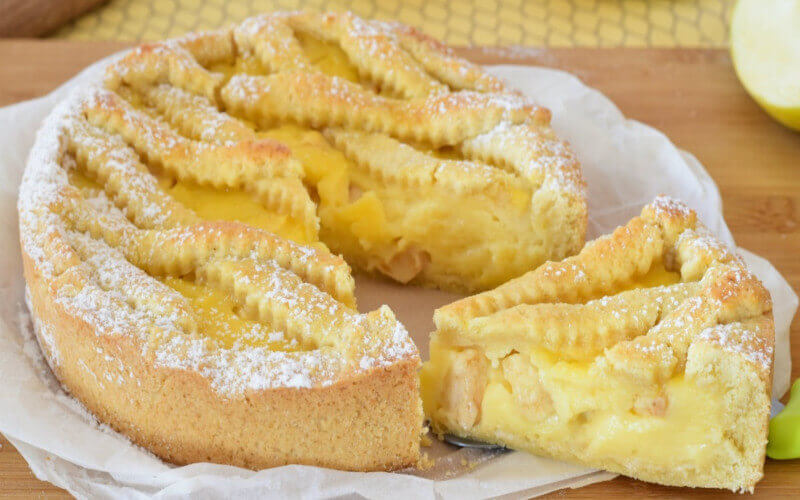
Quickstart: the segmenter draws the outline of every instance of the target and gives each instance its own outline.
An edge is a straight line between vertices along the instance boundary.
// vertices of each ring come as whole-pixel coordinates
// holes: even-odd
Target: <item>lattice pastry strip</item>
[[[664,245],[659,227],[634,218],[628,225],[618,228],[610,235],[601,237],[587,244],[582,254],[564,259],[561,263],[549,262],[518,278],[511,280],[493,290],[475,295],[455,302],[436,311],[435,319],[440,329],[457,328],[462,321],[496,312],[520,304],[532,304],[544,302],[580,302],[589,298],[611,293],[621,284],[637,276],[644,275],[664,253]]]
[[[502,81],[473,64],[454,55],[452,49],[412,27],[398,23],[390,25],[402,47],[417,60],[420,65],[429,73],[452,88],[458,90],[465,89],[483,92],[496,92],[507,90]]]
[[[422,152],[383,134],[354,131],[333,128],[325,130],[324,134],[328,139],[357,165],[367,170],[375,178],[404,185],[408,187],[420,187],[438,184],[453,188],[458,195],[485,191],[506,192],[513,188],[524,189],[525,184],[512,174],[485,164],[475,162],[441,159]]]
[[[357,313],[336,300],[330,295],[321,291],[292,272],[277,265],[274,261],[256,262],[250,259],[231,259],[225,260],[211,259],[197,268],[196,273],[202,280],[230,291],[238,300],[249,315],[275,328],[285,330],[288,334],[302,338],[305,344],[342,348],[358,344],[353,325]]]
[[[176,88],[163,85],[141,90],[148,102],[152,104],[177,128],[186,136],[224,146],[232,146],[238,143],[256,143],[260,141],[253,130],[242,122],[219,110],[201,96],[196,96]],[[266,178],[248,177],[237,187],[252,194],[266,207],[280,213],[289,215],[302,223],[306,230],[306,236],[313,239],[317,236],[319,229],[319,222],[316,212],[316,208],[300,178],[300,173],[295,171],[296,160],[285,160],[291,163],[290,172],[297,175],[278,176],[270,175]],[[177,170],[176,174],[181,178],[181,172]]]
[[[515,125],[503,124],[483,134],[468,139],[459,147],[467,157],[506,166],[537,186],[543,185],[549,180],[553,182],[567,182],[577,188],[581,182],[577,160],[562,141],[557,138],[550,127],[534,126],[528,122]]]
[[[138,311],[118,292],[103,289],[96,280],[96,275],[93,269],[84,261],[72,266],[54,280],[54,285],[58,286],[59,298],[67,304],[66,308],[73,314],[77,313],[84,321],[90,322],[118,333],[135,333],[148,336],[152,335],[159,336],[162,332],[150,321],[145,322],[146,328],[133,332],[131,318],[138,320],[148,316]],[[180,332],[176,327],[171,333]]]
[[[271,140],[243,141],[233,145],[220,145],[190,140],[176,133],[162,122],[136,109],[113,92],[98,89],[87,102],[84,110],[88,118],[93,124],[119,134],[149,161],[159,164],[179,178],[190,179],[199,183],[219,187],[238,187],[255,180],[267,177],[299,177],[302,173],[302,166],[292,158],[288,149],[281,144]],[[218,166],[222,164],[227,165],[223,170]]]
[[[289,17],[289,22],[296,30],[310,33],[320,39],[336,42],[347,55],[362,76],[373,82],[377,82],[408,99],[421,97],[448,91],[447,87],[429,75],[422,66],[397,43],[389,27],[379,22],[362,20],[349,13],[329,15],[306,13]]]
[[[523,346],[528,345],[539,347],[558,354],[560,358],[570,360],[588,360],[620,342],[645,334],[663,318],[700,290],[701,284],[694,282],[627,291],[580,304],[556,303],[523,304],[500,311],[488,316],[476,318],[468,322],[465,330],[459,335],[458,342],[468,346],[473,343],[488,345],[495,343],[524,352]]]
[[[769,294],[751,273],[738,266],[732,267],[722,263],[710,269],[701,281],[703,293],[684,302],[661,322],[652,329],[647,336],[619,344],[607,352],[606,357],[615,370],[651,382],[660,382],[671,376],[676,370],[683,370],[691,344],[703,330],[723,324],[759,317],[771,310],[771,300]]]
[[[354,285],[349,266],[340,258],[323,251],[303,246],[276,236],[271,233],[235,223],[223,222],[210,222],[164,230],[142,230],[135,227],[122,216],[114,216],[110,209],[98,210],[81,198],[80,194],[73,187],[65,205],[59,207],[62,213],[79,231],[89,231],[94,237],[103,239],[110,245],[121,251],[130,262],[153,275],[185,275],[195,271],[201,264],[212,258],[253,258],[261,261],[272,260],[323,290],[350,307],[355,307]]]
[[[230,29],[226,28],[209,31],[202,33],[191,33],[179,39],[162,42],[162,44],[171,47],[178,47],[190,53],[201,65],[205,67],[220,63],[233,62],[237,54],[236,46]]]
[[[89,120],[99,126],[119,134],[150,162],[157,164],[177,178],[222,188],[238,188],[255,194],[268,208],[294,217],[304,224],[308,236],[316,236],[319,225],[315,207],[302,183],[302,167],[285,146],[269,139],[248,139],[236,143],[216,144],[188,139],[171,130],[166,124],[136,109],[114,93],[106,91],[98,91],[98,95],[88,104],[85,111]],[[221,126],[227,125],[228,121],[213,121]],[[195,114],[202,114],[202,110],[195,108]],[[215,116],[204,115],[210,120],[214,120]]]
[[[311,65],[293,31],[287,22],[287,16],[270,14],[249,18],[233,29],[233,35],[238,51],[243,54],[254,54],[261,63],[272,72],[278,72],[293,69],[310,69]]]
[[[123,207],[137,226],[145,228],[163,228],[199,222],[199,218],[191,211],[167,195],[159,188],[156,180],[139,158],[123,140],[94,127],[83,120],[75,120],[68,137],[69,142],[68,149],[76,157],[78,165],[99,181],[103,186],[107,194],[113,198],[117,206]]]
[[[723,324],[758,316],[772,310],[772,302],[770,294],[756,276],[752,273],[738,260],[725,263],[714,262],[704,276],[701,282],[705,285],[706,301],[716,306],[716,319],[718,323]]]
[[[184,298],[167,287],[148,277],[145,273],[181,275],[192,273],[201,280],[230,290],[253,316],[274,327],[287,330],[290,335],[302,336],[305,345],[336,347],[338,351],[350,356],[363,337],[352,297],[352,281],[347,268],[344,283],[333,283],[329,290],[344,300],[344,304],[324,291],[331,271],[330,263],[319,266],[319,260],[310,249],[297,245],[296,249],[310,253],[294,256],[296,261],[304,261],[305,269],[298,269],[299,262],[285,270],[274,259],[263,258],[263,247],[256,246],[245,252],[233,245],[226,248],[233,238],[226,238],[218,232],[208,232],[208,238],[197,238],[204,226],[184,227],[164,232],[139,230],[124,222],[120,213],[116,218],[98,217],[93,208],[75,196],[75,205],[68,212],[79,230],[87,230],[105,239],[115,233],[114,242],[105,241],[124,253],[111,260],[108,255],[117,251],[81,233],[71,233],[73,244],[82,258],[96,271],[98,284],[112,288],[118,284],[133,308],[142,307],[158,317],[176,319],[186,333],[196,332],[196,323]],[[144,271],[129,266],[126,273],[114,271],[125,258]],[[186,244],[188,233],[198,245]],[[250,235],[262,238],[256,242],[263,242],[263,234]],[[301,276],[292,271],[291,267],[301,271]],[[275,238],[279,244],[290,242]],[[350,287],[348,292],[343,292],[342,287]],[[118,278],[128,282],[119,284]],[[179,239],[177,247],[171,244]],[[281,255],[288,253],[282,248]]]
[[[255,132],[242,122],[218,110],[214,102],[203,96],[190,93],[180,88],[165,84],[154,85],[138,89],[147,104],[155,108],[174,127],[183,135],[199,141],[209,142],[223,145],[256,139]]]
[[[310,125],[316,128],[341,126],[346,128],[385,133],[396,137],[429,143],[435,147],[460,143],[476,135],[487,132],[503,120],[518,124],[529,119],[547,123],[549,113],[528,104],[520,98],[506,94],[484,94],[468,91],[404,100],[399,100],[376,95],[351,82],[316,72],[288,71],[264,77],[241,74],[234,75],[221,89],[220,96],[227,110],[235,115],[242,116],[265,128],[270,127],[277,120],[287,120]]]
[[[123,255],[117,251],[83,233],[67,232],[67,239],[75,252],[91,272],[97,285],[104,290],[117,294],[134,309],[146,309],[152,317],[163,319],[166,323],[178,325],[183,333],[197,333],[197,324],[193,308],[183,296],[160,282],[151,278],[145,272],[126,261]]]
[[[169,83],[175,86],[183,88],[197,94],[203,95],[210,99],[215,99],[217,91],[224,80],[223,75],[210,72],[203,67],[190,52],[177,45],[154,44],[137,47],[107,69],[105,82],[106,86],[111,89],[117,88],[124,83],[133,87],[141,87],[163,83]]]
[[[270,208],[279,213],[288,214],[304,225],[306,237],[310,239],[316,239],[319,231],[319,221],[316,211],[316,206],[310,197],[304,185],[298,178],[274,178],[260,180],[248,186],[247,191],[251,191],[256,198],[266,207]]]
[[[139,269],[133,266],[118,252],[85,234],[64,230],[59,231],[61,237],[52,239],[60,244],[60,256],[69,258],[70,265],[54,277],[53,284],[58,302],[65,310],[97,328],[96,334],[113,335],[131,335],[144,339],[144,345],[179,334],[194,335],[196,331],[196,322],[192,308],[186,304],[185,298],[157,282]],[[52,340],[44,340],[50,356],[58,362],[60,355]]]
[[[707,373],[706,364],[702,362],[702,357],[696,351],[712,349],[718,352],[733,352],[750,361],[749,365],[760,372],[759,376],[765,380],[771,380],[772,376],[771,370],[774,333],[774,319],[768,314],[756,317],[713,326],[701,332],[693,341],[689,349],[686,372],[690,376],[700,376]]]
[[[732,252],[721,242],[715,238],[702,226],[695,229],[684,231],[677,239],[675,243],[675,260],[680,263],[680,273],[688,279],[700,279],[703,275],[705,270],[717,263],[745,265],[739,256]]]

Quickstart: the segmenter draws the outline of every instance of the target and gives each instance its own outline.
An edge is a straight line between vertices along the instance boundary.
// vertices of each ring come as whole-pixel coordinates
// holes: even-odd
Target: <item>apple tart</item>
[[[762,475],[769,418],[774,336],[770,294],[745,266],[742,260],[707,232],[694,213],[681,203],[661,196],[626,225],[588,244],[579,254],[559,262],[550,262],[497,288],[444,306],[435,312],[436,328],[430,344],[431,359],[422,367],[421,384],[425,411],[437,432],[455,434],[628,475],[638,479],[670,485],[751,490]]]
[[[422,421],[417,372],[420,360],[415,346],[387,306],[364,314],[356,309],[350,264],[363,271],[381,273],[397,281],[468,291],[491,288],[544,261],[576,252],[582,244],[586,222],[585,194],[576,159],[549,128],[549,111],[533,105],[476,66],[454,56],[449,49],[405,26],[359,19],[351,14],[276,13],[250,19],[235,27],[139,47],[116,58],[99,81],[72,94],[44,123],[30,157],[19,195],[20,233],[29,304],[43,351],[61,383],[103,421],[171,463],[209,461],[255,468],[297,463],[356,470],[396,469],[417,462]]]
[[[586,222],[585,191],[576,158],[549,127],[549,114],[476,66],[454,56],[448,48],[403,25],[363,20],[349,14],[300,13],[270,13],[230,28],[142,46],[116,57],[97,80],[71,94],[44,122],[28,160],[18,204],[27,299],[43,353],[61,383],[97,417],[161,457],[177,464],[208,461],[259,469],[293,462],[353,470],[397,469],[418,461],[422,414],[417,373],[420,362],[416,346],[387,306],[363,314],[356,309],[352,269],[381,273],[397,281],[467,291],[491,288],[546,260],[573,254],[582,246]]]

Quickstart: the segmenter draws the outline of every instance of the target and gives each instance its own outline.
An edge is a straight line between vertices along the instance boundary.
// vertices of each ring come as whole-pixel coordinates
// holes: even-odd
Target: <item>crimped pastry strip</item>
[[[277,178],[259,180],[246,186],[246,191],[250,192],[266,207],[283,214],[288,214],[304,225],[306,238],[316,239],[318,234],[320,225],[315,205],[303,183],[300,179],[288,177],[284,178]]]
[[[116,205],[124,208],[137,226],[144,228],[163,228],[195,223],[200,220],[193,212],[167,195],[159,188],[156,180],[134,152],[120,137],[106,133],[79,118],[73,122],[68,139],[68,149],[77,159],[78,168],[83,168],[101,182],[107,194],[112,197]]]
[[[67,239],[74,250],[94,276],[94,281],[104,290],[110,290],[120,295],[134,308],[144,308],[159,318],[164,318],[180,326],[185,333],[197,332],[197,323],[193,309],[184,296],[167,286],[149,277],[145,272],[129,263],[121,253],[84,233],[66,232]]]
[[[760,282],[743,267],[723,264],[710,269],[701,281],[701,293],[685,301],[669,314],[646,335],[616,345],[605,353],[604,360],[600,365],[646,383],[661,383],[684,368],[690,346],[703,330],[723,324],[759,317],[771,311],[771,300],[769,294]]]
[[[437,40],[422,33],[416,28],[398,23],[388,23],[400,44],[428,73],[454,89],[460,90],[464,89],[485,92],[499,92],[508,90],[502,81],[482,69],[477,65],[471,63],[454,55],[452,49]]]
[[[313,285],[304,281],[296,274],[281,267],[273,261],[256,262],[250,259],[211,259],[196,268],[197,276],[208,283],[225,289],[233,295],[249,315],[275,328],[285,330],[290,336],[299,336],[305,345],[336,347],[345,347],[358,343],[355,337],[355,311],[348,308],[328,294],[319,290]]]
[[[188,227],[159,232],[140,232],[136,234],[135,241],[141,252],[147,256],[142,265],[148,265],[154,273],[185,274],[194,270],[196,266],[211,257],[250,257],[259,260],[272,260],[326,291],[349,306],[354,306],[355,299],[353,295],[354,283],[348,265],[339,257],[277,237],[271,233],[235,223],[222,222],[218,223],[204,223]],[[188,245],[187,240],[194,242]]]
[[[388,24],[377,21],[363,20],[350,13],[332,14],[305,13],[289,16],[288,21],[295,30],[306,32],[321,39],[336,42],[356,67],[361,75],[374,82],[378,82],[383,86],[408,99],[446,92],[447,87],[428,74],[422,66],[395,41],[394,34]]]
[[[238,187],[249,181],[267,177],[299,177],[302,173],[302,168],[284,145],[271,140],[243,141],[233,145],[219,145],[190,140],[178,134],[161,122],[134,108],[115,93],[98,89],[86,102],[84,110],[90,122],[97,126],[119,134],[142,155],[180,178],[218,187]],[[219,169],[220,164],[226,164],[229,168]]]
[[[214,102],[203,96],[190,93],[180,88],[165,84],[154,85],[137,89],[144,98],[146,103],[158,110],[171,125],[179,130],[181,134],[196,140],[220,144],[226,144],[255,139],[255,132],[249,127],[240,121],[218,110]]]
[[[287,24],[285,15],[263,14],[264,15],[249,18],[233,29],[233,35],[238,51],[243,54],[254,54],[262,64],[272,72],[278,72],[290,69],[307,69],[311,66],[299,42],[295,37],[292,28]]]
[[[215,99],[217,90],[224,80],[223,75],[210,72],[204,68],[200,64],[190,52],[174,44],[150,44],[137,47],[107,68],[105,83],[108,88],[115,89],[124,83],[133,87],[146,86],[161,83],[168,83],[185,89],[196,94],[203,95],[210,99]]]
[[[143,230],[137,228],[122,216],[114,216],[114,212],[103,212],[88,204],[74,187],[66,186],[62,204],[55,208],[80,231],[88,231],[96,238],[101,238],[111,246],[121,251],[131,263],[154,275],[171,275],[182,276],[193,272],[210,258],[251,258],[260,261],[272,260],[323,290],[350,307],[355,307],[354,282],[348,265],[339,257],[315,248],[303,246],[276,236],[271,233],[233,222],[207,222],[164,230]]]
[[[217,109],[206,99],[166,85],[142,89],[142,93],[148,102],[153,105],[175,126],[184,134],[195,139],[228,147],[241,142],[257,143],[255,132],[239,120]],[[319,230],[319,222],[316,212],[316,207],[302,182],[299,172],[297,176],[273,176],[269,178],[249,178],[238,187],[255,195],[266,208],[291,216],[304,225],[307,238],[315,239]],[[296,164],[294,160],[286,160]]]
[[[613,233],[590,242],[579,255],[557,262],[548,262],[537,268],[494,289],[455,302],[437,310],[434,317],[437,327],[441,330],[458,329],[467,320],[521,304],[534,304],[544,302],[563,302],[576,303],[613,291],[618,284],[646,273],[663,253],[664,245],[660,229],[654,224],[647,223],[640,218],[635,218],[627,225],[616,229]],[[595,265],[595,260],[603,262],[603,266]]]
[[[554,303],[523,304],[469,321],[465,330],[460,333],[457,341],[466,345],[505,345],[523,352],[522,345],[531,345],[545,349],[569,360],[588,360],[620,342],[645,334],[663,318],[685,301],[700,291],[701,284],[694,282],[644,289],[630,290],[582,304]]]
[[[555,179],[564,183],[566,187],[576,190],[582,189],[578,160],[569,150],[564,142],[558,139],[550,127],[534,125],[530,123],[523,123],[515,125],[505,123],[483,134],[468,139],[459,147],[466,157],[502,165],[516,172],[536,186],[541,186],[549,179]]]
[[[377,178],[382,180],[401,183],[409,187],[429,186],[438,183],[454,189],[456,193],[463,194],[487,191],[497,191],[506,192],[512,188],[523,189],[525,184],[512,174],[483,163],[466,161],[442,159],[419,151],[384,134],[346,130],[337,128],[331,128],[324,131],[326,137],[358,166],[364,168]],[[465,170],[471,174],[465,176]]]
[[[331,127],[340,126],[374,132],[382,132],[396,137],[429,143],[435,147],[456,144],[476,135],[487,132],[503,121],[520,123],[526,120],[549,120],[549,113],[532,106],[519,97],[506,94],[484,94],[468,91],[404,100],[393,99],[374,94],[351,82],[317,72],[286,71],[265,77],[240,74],[234,75],[220,91],[221,99],[228,111],[253,121],[262,127],[268,127],[277,120],[289,120],[317,127]]]
[[[179,47],[189,52],[201,65],[205,67],[224,62],[233,62],[237,54],[232,32],[230,28],[224,28],[220,29],[198,33],[191,33],[179,39],[163,42],[161,44],[171,47]]]
[[[176,133],[163,123],[134,108],[115,93],[100,90],[86,106],[86,113],[90,121],[103,128],[122,135],[136,150],[150,161],[160,165],[178,179],[213,185],[218,188],[239,188],[254,193],[269,208],[296,218],[303,223],[308,237],[315,237],[319,228],[319,223],[314,205],[302,183],[302,167],[285,146],[269,139],[256,139],[251,132],[251,138],[234,143],[218,144],[188,139]],[[200,117],[211,120],[211,124],[230,129],[235,120],[220,113],[209,117],[208,110],[195,108],[188,118]],[[219,168],[219,164],[226,164],[227,168]]]
[[[667,252],[664,261],[672,262],[673,267],[678,268],[685,280],[697,280],[703,277],[706,271],[718,264],[729,264],[734,267],[747,267],[738,255],[710,233],[706,227],[698,221],[697,214],[693,211],[686,210],[684,204],[665,196],[657,196],[653,202],[643,208],[641,218],[657,225],[661,230]]]

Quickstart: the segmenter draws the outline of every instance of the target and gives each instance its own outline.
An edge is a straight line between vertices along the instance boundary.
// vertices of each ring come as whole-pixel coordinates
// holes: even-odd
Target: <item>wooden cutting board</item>
[[[464,56],[481,64],[507,63],[539,65],[568,70],[615,102],[626,116],[645,122],[664,132],[680,147],[694,153],[718,183],[724,202],[725,217],[738,244],[770,260],[797,291],[800,287],[800,135],[775,124],[749,99],[737,81],[726,51],[697,49],[512,49],[465,48],[458,51]],[[127,45],[110,42],[23,41],[0,41],[0,60],[5,65],[0,75],[0,106],[45,94],[90,63]],[[0,436],[0,495],[43,496],[63,496],[65,492],[35,478],[13,446]],[[574,490],[561,491],[552,495],[579,498],[614,495],[660,498],[708,497],[727,494],[719,490],[693,490],[658,486],[623,478]],[[765,477],[756,488],[756,497],[800,497],[800,461],[768,461],[765,467]],[[796,318],[792,326],[793,379],[800,374],[800,322]]]

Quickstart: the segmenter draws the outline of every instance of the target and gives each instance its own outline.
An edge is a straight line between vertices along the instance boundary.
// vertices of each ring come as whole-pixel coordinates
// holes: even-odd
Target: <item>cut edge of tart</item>
[[[626,225],[587,244],[582,253],[559,262],[550,262],[495,289],[437,309],[430,348],[431,360],[422,367],[421,386],[425,411],[435,431],[481,440],[668,485],[750,490],[762,476],[769,415],[774,343],[774,328],[770,295],[739,257],[714,238],[683,203],[660,196]]]

